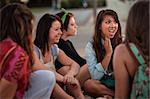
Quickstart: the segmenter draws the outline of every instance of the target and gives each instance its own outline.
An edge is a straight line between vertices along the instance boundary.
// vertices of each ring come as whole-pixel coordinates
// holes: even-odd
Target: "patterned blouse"
[[[0,42],[0,64],[2,64],[2,66],[0,68],[0,81],[3,78],[4,79],[11,83],[14,83],[18,85],[14,98],[15,99],[22,99],[23,96],[26,89],[27,89],[29,73],[28,62],[29,64],[29,58],[26,52],[16,43],[10,39],[8,39],[10,38],[6,39]],[[17,61],[19,58],[22,52],[23,53],[25,54],[24,58],[25,57],[24,63],[19,65],[16,65]],[[8,55],[9,48],[10,50],[13,46],[14,48]],[[2,61],[4,58],[6,54],[8,54],[7,58],[3,61]]]

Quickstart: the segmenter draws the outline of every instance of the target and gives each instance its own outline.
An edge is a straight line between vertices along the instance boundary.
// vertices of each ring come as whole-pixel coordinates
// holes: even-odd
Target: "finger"
[[[72,80],[70,77],[67,77],[67,83],[70,84],[71,84]]]
[[[70,83],[70,84],[74,84],[75,80],[74,81],[74,77],[69,77]]]
[[[67,82],[66,76],[64,76],[63,81],[64,84],[68,83]]]

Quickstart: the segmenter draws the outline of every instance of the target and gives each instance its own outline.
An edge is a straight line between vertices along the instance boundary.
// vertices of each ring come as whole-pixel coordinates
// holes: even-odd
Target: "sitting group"
[[[0,28],[1,29],[0,34],[0,97],[3,99],[85,99],[84,94],[90,95],[95,98],[102,97],[109,99],[115,98],[118,99],[143,99],[150,98],[149,74],[150,70],[149,57],[149,1],[147,0],[136,1],[130,9],[126,26],[126,37],[124,41],[122,40],[121,31],[121,26],[116,12],[110,9],[101,10],[97,16],[93,36],[86,45],[85,50],[85,59],[78,54],[73,44],[69,38],[77,34],[77,25],[73,13],[69,12],[64,9],[55,15],[48,13],[44,14],[40,19],[37,26],[35,40],[33,40],[34,26],[35,19],[30,9],[25,4],[14,3],[8,4],[0,9],[0,15],[1,19]]]

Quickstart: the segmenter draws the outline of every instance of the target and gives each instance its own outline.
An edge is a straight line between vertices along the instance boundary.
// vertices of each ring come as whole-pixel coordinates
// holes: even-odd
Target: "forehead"
[[[103,17],[103,21],[106,20],[104,21],[110,20],[115,21],[114,17],[111,15],[106,15],[104,16]]]
[[[52,23],[52,27],[62,26],[61,25],[61,23],[57,20],[53,22]]]
[[[70,17],[69,23],[70,22],[71,23],[75,22],[75,18],[74,17]]]

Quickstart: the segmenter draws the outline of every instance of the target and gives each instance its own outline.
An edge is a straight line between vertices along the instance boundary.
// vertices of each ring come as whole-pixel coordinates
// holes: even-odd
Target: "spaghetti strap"
[[[136,46],[134,45],[136,44],[130,43],[129,45],[132,52],[135,56],[138,61],[141,65],[144,64],[145,64],[144,58],[142,56],[139,52]]]
[[[130,99],[149,99],[149,87],[150,89],[149,85],[150,81],[149,78],[148,74],[149,75],[147,72],[148,68],[148,66],[145,62],[144,58],[142,56],[139,52],[136,46],[134,45],[136,44],[130,43],[129,45],[132,52],[137,60],[140,64],[138,65],[137,70],[135,74],[134,79],[132,84],[132,88],[130,96]]]

